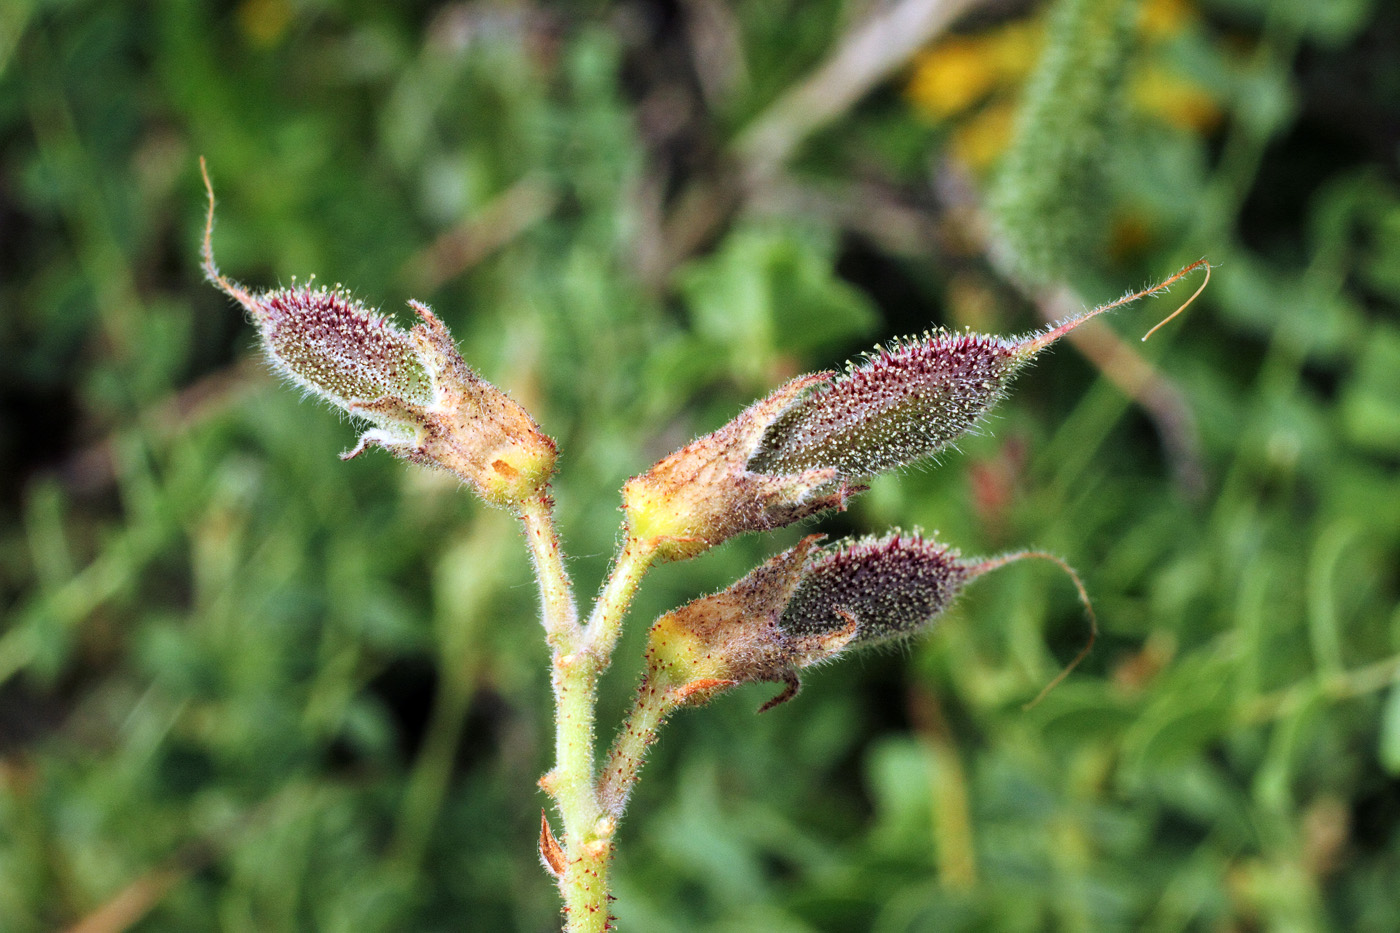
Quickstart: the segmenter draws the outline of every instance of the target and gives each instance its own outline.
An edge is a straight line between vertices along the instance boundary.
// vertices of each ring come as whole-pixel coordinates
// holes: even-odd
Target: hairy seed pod
[[[222,275],[214,262],[211,243],[214,201],[211,187],[203,248],[203,268],[209,281],[241,304],[258,327],[269,362],[279,373],[308,392],[373,425],[343,457],[348,460],[375,445],[412,462],[448,468],[466,482],[489,504],[513,506],[543,491],[553,471],[556,455],[554,442],[540,430],[528,413],[498,388],[478,376],[463,360],[445,326],[425,304],[409,302],[421,322],[406,332],[337,288],[297,286],[257,294]]]
[[[951,604],[964,586],[979,573],[979,562],[965,562],[954,549],[918,535],[893,532],[882,537],[845,542],[818,551],[809,561],[802,580],[784,611],[779,625],[786,631],[801,638],[843,629],[853,620],[857,626],[851,647],[875,644],[916,634],[927,628]]]
[[[1014,373],[1027,360],[1018,341],[977,334],[940,332],[880,350],[859,366],[813,391],[773,425],[753,463],[753,469],[780,472],[829,467],[844,477],[867,477],[936,455],[969,430],[1003,397]]]

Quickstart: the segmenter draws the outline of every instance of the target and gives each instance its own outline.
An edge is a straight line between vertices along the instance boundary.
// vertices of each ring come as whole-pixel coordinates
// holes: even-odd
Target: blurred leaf
[[[1400,327],[1376,326],[1368,337],[1354,371],[1343,387],[1341,401],[1342,423],[1350,440],[1370,450],[1393,454],[1400,452]]]
[[[832,275],[828,248],[813,236],[792,230],[747,228],[733,233],[715,255],[694,261],[679,273],[679,283],[697,334],[728,357],[733,372],[750,383],[763,384],[780,354],[809,356],[870,332],[877,316],[867,296]]]

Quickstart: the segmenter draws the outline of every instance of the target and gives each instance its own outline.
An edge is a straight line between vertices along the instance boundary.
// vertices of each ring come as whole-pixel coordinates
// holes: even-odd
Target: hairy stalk
[[[612,838],[620,812],[604,805],[595,774],[595,727],[597,678],[609,665],[627,611],[639,585],[655,556],[656,547],[629,534],[620,550],[586,627],[578,633],[575,652],[562,655],[556,651],[554,680],[558,714],[555,771],[546,777],[546,786],[555,797],[564,821],[566,868],[560,882],[567,912],[566,929],[571,933],[591,933],[608,929],[607,869],[612,855]]]
[[[609,577],[594,607],[584,633],[584,649],[599,662],[600,669],[606,668],[621,631],[621,624],[642,579],[651,565],[656,553],[656,545],[629,535],[619,553]]]
[[[658,730],[674,706],[674,700],[668,691],[661,690],[649,682],[644,682],[633,705],[609,752],[598,781],[598,796],[605,813],[615,821],[620,820],[636,781],[648,747],[655,739]]]
[[[594,787],[596,679],[603,667],[592,653],[582,650],[584,640],[553,517],[553,502],[546,491],[520,502],[517,510],[524,526],[540,589],[544,627],[552,652],[552,680],[556,709],[555,767],[541,781],[541,785],[554,799],[563,824],[564,864],[558,881],[566,912],[566,930],[570,933],[600,933],[608,927],[607,867],[610,849],[610,827],[600,820],[602,813]]]
[[[540,783],[554,797],[564,825],[565,868],[559,882],[567,913],[566,929],[572,933],[607,929],[607,865],[610,852],[611,824],[602,822],[603,815],[594,785],[594,725],[597,677],[600,669],[586,653],[555,654],[553,681],[556,700],[556,766]]]
[[[553,770],[542,779],[541,786],[554,798],[563,824],[564,867],[558,879],[565,906],[568,933],[600,933],[608,928],[607,872],[617,815],[603,808],[595,778],[595,721],[598,676],[607,668],[627,610],[641,580],[652,561],[656,549],[631,536],[624,542],[586,628],[580,629],[553,525],[548,496],[543,495],[520,506],[539,579],[545,614],[545,626],[553,651],[553,683],[556,705],[556,762]]]
[[[556,653],[572,651],[577,644],[579,633],[571,582],[563,562],[563,556],[553,517],[553,501],[546,490],[519,503],[519,515],[523,524],[541,595],[544,628],[550,645]]]

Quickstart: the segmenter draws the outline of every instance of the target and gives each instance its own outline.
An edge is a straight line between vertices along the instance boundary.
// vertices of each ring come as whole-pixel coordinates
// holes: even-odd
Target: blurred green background
[[[560,444],[559,517],[581,595],[595,591],[615,543],[621,482],[786,379],[937,324],[1014,334],[1040,325],[1035,305],[993,269],[975,215],[1043,32],[1044,8],[1015,0],[964,4],[966,15],[882,61],[869,87],[814,121],[783,103],[889,4],[833,0],[636,0],[618,3],[4,0],[0,19],[0,931],[557,930],[559,904],[534,851],[552,728],[544,648],[526,556],[507,515],[482,508],[448,479],[376,454],[341,464],[355,429],[267,374],[243,315],[198,274],[202,153],[221,201],[214,245],[224,271],[258,289],[316,275],[396,314],[411,296],[435,306],[475,366],[526,404]],[[1142,348],[1135,339],[1190,291],[1119,310],[1107,323],[1157,368],[1157,407],[1135,405],[1067,344],[1022,378],[985,432],[932,468],[884,478],[847,513],[656,570],[646,582],[602,699],[605,731],[626,707],[646,623],[676,603],[727,584],[799,535],[920,526],[972,554],[1041,546],[1080,568],[1104,629],[1090,659],[1035,709],[1021,709],[1087,637],[1072,587],[1050,564],[1019,564],[980,581],[930,638],[812,672],[799,699],[756,718],[771,691],[749,688],[677,717],[662,734],[620,835],[615,914],[630,931],[1396,930],[1400,911],[1400,8],[1384,0],[1147,0],[1106,141],[1092,250],[1073,284],[1092,305],[1207,255],[1219,268],[1198,304]]]

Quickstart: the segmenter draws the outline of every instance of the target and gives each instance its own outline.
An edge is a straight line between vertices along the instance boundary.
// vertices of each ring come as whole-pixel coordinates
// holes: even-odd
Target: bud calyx
[[[421,322],[407,332],[337,288],[297,286],[256,294],[222,275],[214,263],[210,241],[214,201],[211,189],[203,248],[204,268],[207,279],[243,306],[258,327],[268,359],[281,375],[312,393],[373,425],[342,458],[350,459],[375,445],[406,459],[452,470],[490,504],[510,506],[542,491],[552,473],[556,456],[554,441],[541,432],[529,414],[501,390],[478,376],[463,360],[445,326],[425,304],[410,301]]]

